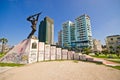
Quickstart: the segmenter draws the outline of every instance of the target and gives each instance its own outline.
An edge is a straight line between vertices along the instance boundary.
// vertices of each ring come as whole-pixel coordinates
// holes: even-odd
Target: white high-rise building
[[[65,22],[62,24],[62,46],[65,47],[71,47],[71,42],[75,41],[75,26],[73,22],[69,21]]]
[[[90,17],[88,15],[84,14],[85,15],[82,15],[76,18],[75,21],[75,28],[76,42],[75,43],[77,47],[81,48],[88,47],[93,47],[92,35],[91,28]]]

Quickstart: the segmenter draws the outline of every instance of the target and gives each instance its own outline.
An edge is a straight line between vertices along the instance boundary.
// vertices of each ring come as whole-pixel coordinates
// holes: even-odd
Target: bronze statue
[[[32,36],[36,30],[36,26],[39,16],[41,13],[39,13],[28,17],[27,20],[31,22],[32,26],[31,25],[32,30],[28,37],[27,36],[28,39],[32,37]]]

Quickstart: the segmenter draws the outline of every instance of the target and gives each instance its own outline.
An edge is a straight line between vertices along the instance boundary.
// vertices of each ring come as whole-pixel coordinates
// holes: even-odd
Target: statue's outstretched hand
[[[38,15],[42,14],[40,13],[42,12],[38,13]]]

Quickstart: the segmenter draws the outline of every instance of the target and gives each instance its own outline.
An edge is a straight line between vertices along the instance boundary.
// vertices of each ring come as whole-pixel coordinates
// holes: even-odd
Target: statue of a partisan
[[[31,22],[32,26],[31,25],[32,30],[28,37],[27,36],[28,39],[32,37],[32,35],[34,35],[35,30],[36,32],[36,26],[39,16],[41,13],[39,13],[28,17],[27,20]]]

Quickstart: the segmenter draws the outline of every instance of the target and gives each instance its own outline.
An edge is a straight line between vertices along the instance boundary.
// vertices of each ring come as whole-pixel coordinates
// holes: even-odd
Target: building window
[[[111,38],[111,41],[113,41],[113,38]]]

